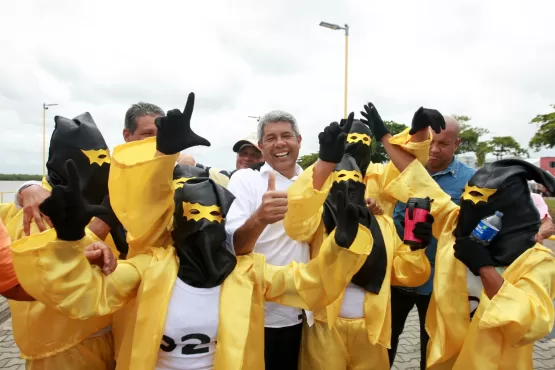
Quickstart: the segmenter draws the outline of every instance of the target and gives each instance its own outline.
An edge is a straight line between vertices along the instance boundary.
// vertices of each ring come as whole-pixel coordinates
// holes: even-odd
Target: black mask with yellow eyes
[[[340,190],[348,197],[348,201],[356,206],[359,212],[359,223],[369,229],[372,234],[374,241],[371,253],[367,258],[364,264],[352,278],[352,282],[369,292],[377,294],[380,290],[386,273],[387,258],[384,239],[377,221],[366,205],[365,200],[365,186],[363,182],[363,177],[354,158],[348,154],[344,154],[341,162],[337,164],[332,174],[333,178],[333,183],[328,196],[324,204],[323,221],[328,234],[332,232],[336,227],[337,203],[337,197]]]
[[[178,272],[178,277],[187,284],[197,288],[210,288],[219,286],[234,269],[237,262],[235,255],[226,248],[225,218],[234,198],[231,193],[208,178],[193,178],[183,183],[183,185],[175,190],[174,228],[172,232],[172,236],[180,264]]]
[[[48,160],[46,164],[47,170],[46,179],[51,186],[68,184],[68,177],[65,170],[65,164],[68,159],[72,159],[76,164],[80,178],[83,196],[91,204],[100,204],[108,192],[108,177],[110,166],[110,156],[108,148],[103,137],[90,114],[86,112],[72,119],[59,116],[55,116],[55,126],[50,143]]]
[[[541,223],[538,211],[532,200],[527,180],[533,180],[545,186],[550,193],[555,192],[555,179],[548,173],[525,161],[514,159],[507,159],[498,161],[487,165],[477,171],[467,184],[461,197],[460,212],[457,226],[454,233],[457,237],[470,235],[480,220],[499,211],[503,213],[501,230],[488,246],[491,254],[497,266],[508,266],[525,251],[535,244],[535,236],[539,229]]]
[[[182,188],[183,184],[194,178],[209,178],[209,173],[204,169],[198,167],[187,165],[176,165],[174,169],[173,176],[173,185],[174,189]]]
[[[371,132],[368,126],[363,123],[359,120],[354,120],[349,133],[346,138],[346,144],[345,153],[350,154],[355,160],[363,176],[365,176],[366,172],[371,160]],[[342,120],[342,124],[346,123],[346,120]]]

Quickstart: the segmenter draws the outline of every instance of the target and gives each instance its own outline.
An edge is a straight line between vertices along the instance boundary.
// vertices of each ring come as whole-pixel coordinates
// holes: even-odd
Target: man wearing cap
[[[232,172],[232,173],[240,169],[245,169],[250,167],[258,163],[263,162],[263,156],[261,151],[258,145],[257,140],[256,133],[251,133],[246,137],[236,142],[233,147],[233,151],[237,153],[236,162],[236,170]]]

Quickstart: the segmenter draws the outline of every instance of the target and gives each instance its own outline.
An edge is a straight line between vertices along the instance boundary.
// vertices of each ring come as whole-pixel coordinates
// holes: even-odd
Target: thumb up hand
[[[262,198],[262,203],[257,210],[257,217],[260,222],[265,225],[273,224],[284,219],[288,204],[286,191],[275,191],[276,174],[271,170],[268,175],[268,187]]]

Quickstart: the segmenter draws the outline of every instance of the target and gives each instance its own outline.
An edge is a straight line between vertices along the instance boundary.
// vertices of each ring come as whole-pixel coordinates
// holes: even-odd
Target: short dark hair
[[[127,111],[125,115],[124,127],[133,134],[137,128],[137,118],[145,116],[163,116],[164,112],[161,108],[153,104],[144,102],[139,102],[132,105]]]

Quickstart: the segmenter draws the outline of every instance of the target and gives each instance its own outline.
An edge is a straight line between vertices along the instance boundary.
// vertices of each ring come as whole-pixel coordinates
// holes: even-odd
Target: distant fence
[[[0,192],[0,203],[11,202],[13,201],[15,197],[16,191],[2,191],[4,192]],[[5,196],[6,194],[6,198]]]

